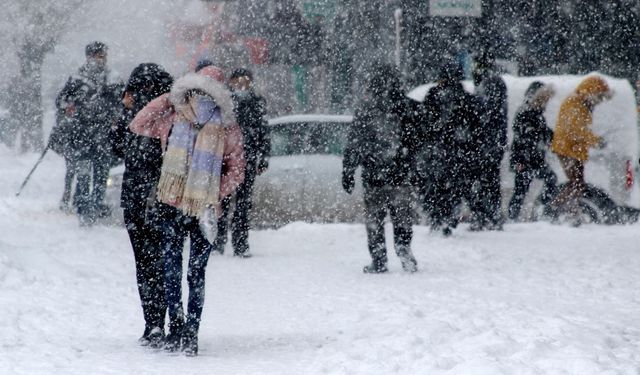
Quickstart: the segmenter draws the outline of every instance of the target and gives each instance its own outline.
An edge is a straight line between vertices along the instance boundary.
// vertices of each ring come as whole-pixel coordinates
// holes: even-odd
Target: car
[[[351,194],[344,193],[341,185],[342,155],[348,140],[348,132],[353,119],[352,115],[296,114],[269,119],[268,125],[271,136],[272,150],[268,170],[256,179],[253,195],[252,224],[258,227],[280,226],[293,221],[324,222],[348,222],[361,221],[363,214],[362,191],[361,182],[357,181],[355,191]]]

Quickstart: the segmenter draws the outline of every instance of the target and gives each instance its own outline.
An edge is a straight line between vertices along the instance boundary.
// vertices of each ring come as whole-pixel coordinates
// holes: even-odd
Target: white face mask
[[[210,96],[206,95],[199,95],[199,94],[192,97],[189,103],[194,115],[194,123],[196,124],[203,125],[209,122],[214,118],[216,111],[219,111],[218,107],[214,100]]]

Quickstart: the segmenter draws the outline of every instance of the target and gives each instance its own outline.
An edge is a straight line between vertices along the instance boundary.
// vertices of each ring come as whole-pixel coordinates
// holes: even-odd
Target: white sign
[[[482,13],[482,0],[429,0],[430,14],[431,16],[450,17],[481,17]]]

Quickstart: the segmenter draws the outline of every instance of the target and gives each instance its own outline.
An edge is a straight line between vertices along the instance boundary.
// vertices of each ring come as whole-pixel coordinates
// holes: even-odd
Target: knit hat
[[[89,43],[85,48],[85,56],[94,56],[98,54],[105,53],[109,50],[108,49],[107,45],[102,42],[98,41],[96,41]]]
[[[544,86],[545,85],[541,82],[539,81],[535,81],[530,84],[526,90],[525,94],[525,98],[528,99],[532,98],[538,91],[538,90]]]
[[[252,72],[248,69],[243,68],[239,68],[234,70],[231,74],[229,80],[241,77],[247,77],[251,80],[253,80],[253,76]]]
[[[224,72],[219,68],[215,66],[211,65],[204,67],[197,72],[197,74],[206,76],[209,78],[213,79],[215,81],[223,83],[225,80]]]
[[[447,82],[458,82],[464,80],[464,72],[462,66],[457,62],[452,60],[447,62],[441,67],[439,72],[438,79]]]

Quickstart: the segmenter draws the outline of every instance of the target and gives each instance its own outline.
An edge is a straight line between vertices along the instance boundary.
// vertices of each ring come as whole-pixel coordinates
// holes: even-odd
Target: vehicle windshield
[[[280,124],[271,127],[272,156],[278,156],[308,154],[325,154],[342,155],[347,142],[347,138],[349,125],[344,123],[292,123],[288,124]]]

